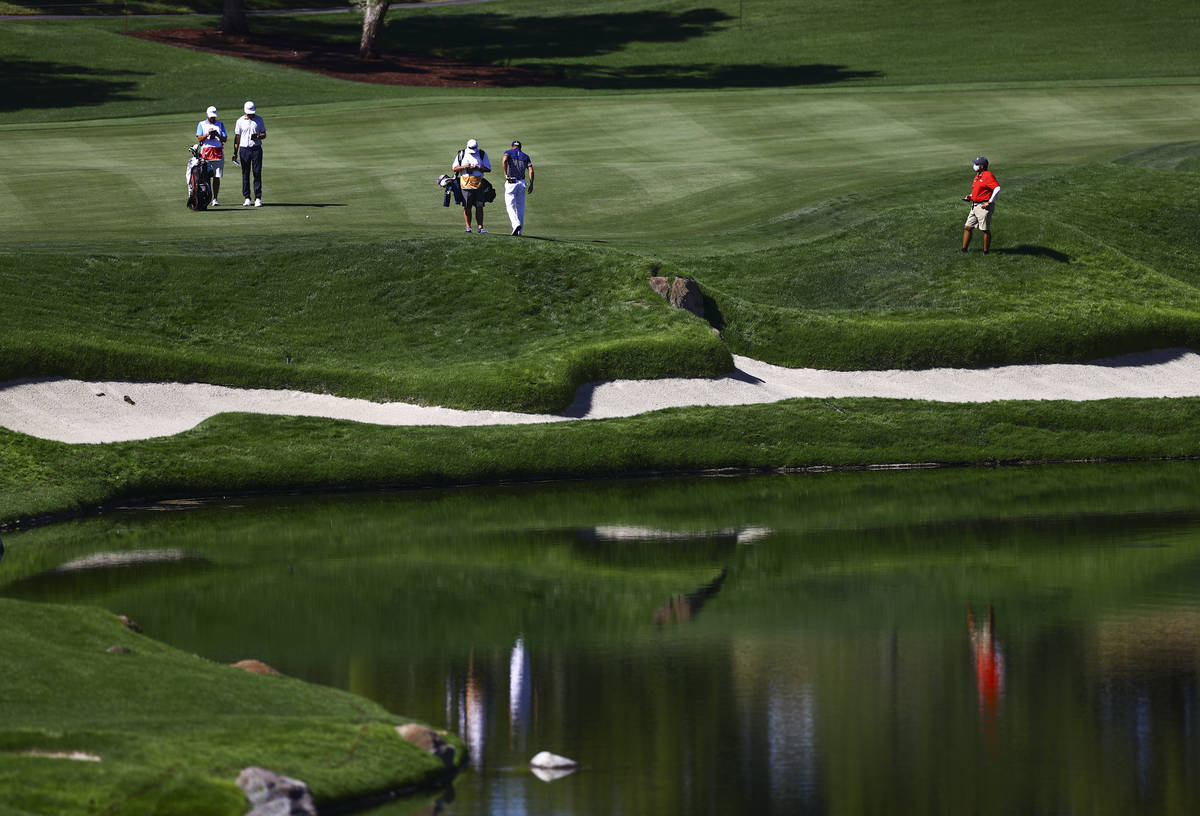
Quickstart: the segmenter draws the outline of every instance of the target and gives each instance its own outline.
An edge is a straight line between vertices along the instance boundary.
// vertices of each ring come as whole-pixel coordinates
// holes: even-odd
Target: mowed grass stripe
[[[515,122],[501,99],[465,111],[457,102],[283,109],[262,108],[271,134],[265,147],[266,201],[346,206],[319,210],[320,230],[395,235],[450,234],[459,219],[442,208],[433,180],[468,136],[479,138],[496,162],[509,140],[520,137],[536,162],[541,179],[529,210],[541,233],[561,238],[651,244],[667,237],[717,245],[712,236],[848,193],[871,194],[883,180],[956,170],[964,175],[943,193],[959,195],[969,180],[968,158],[986,150],[1004,180],[1005,165],[1105,160],[1149,143],[1183,141],[1194,135],[1194,121],[1185,113],[1200,104],[1200,85],[1152,89],[1120,88],[978,93],[972,101],[952,93],[933,92],[895,96],[849,93],[835,97],[769,91],[608,97],[591,100],[527,100],[523,123]],[[316,228],[299,209],[255,213],[253,219],[197,215],[183,210],[185,152],[202,110],[192,114],[4,133],[12,153],[25,159],[0,168],[0,179],[35,213],[44,208],[55,216],[32,229],[0,211],[0,233],[5,243],[44,240],[51,222],[56,240],[172,240],[183,231],[217,239],[235,235],[305,233]],[[772,111],[773,127],[760,120],[752,130],[739,121],[750,101]],[[225,99],[217,99],[228,127],[237,113]],[[97,165],[116,176],[100,182],[87,168]],[[228,176],[240,187],[239,170],[227,164]],[[988,118],[992,106],[1004,108],[1005,115]],[[772,240],[769,233],[754,235],[755,242]],[[686,197],[687,207],[664,205]],[[642,176],[632,189],[622,180]],[[85,206],[90,200],[104,200],[104,207]]]

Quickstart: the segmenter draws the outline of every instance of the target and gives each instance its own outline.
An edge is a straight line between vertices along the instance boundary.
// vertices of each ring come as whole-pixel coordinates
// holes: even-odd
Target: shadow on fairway
[[[1071,257],[1064,253],[1044,247],[1031,245],[1019,245],[1019,246],[1008,248],[996,248],[991,251],[997,254],[1005,254],[1047,258],[1048,259],[1063,263],[1070,263]]]
[[[0,57],[0,76],[4,79],[5,92],[0,95],[0,112],[36,108],[53,108],[97,105],[116,100],[133,100],[140,98],[131,93],[136,86],[135,81],[112,78],[116,76],[125,77],[146,76],[145,72],[123,71],[106,71],[102,73],[85,66],[37,60],[9,59]]]
[[[548,60],[587,58],[622,51],[632,43],[680,43],[708,36],[737,23],[736,18],[714,7],[675,12],[656,10],[542,17],[486,13],[457,15],[405,13],[402,23],[385,30],[383,53],[439,58],[518,69],[529,74],[532,82],[595,89],[625,89],[798,86],[828,84],[854,79],[881,77],[880,72],[851,70],[846,66],[820,63],[788,66],[741,64],[694,63],[605,67],[574,63],[544,62]],[[322,24],[321,46],[346,50],[357,44],[362,28],[350,22],[342,24]],[[256,21],[260,31],[313,43],[313,27],[301,19]],[[463,37],[463,31],[479,32],[479,36]]]
[[[385,29],[382,52],[445,57],[465,61],[507,64],[521,60],[588,57],[623,50],[632,42],[677,43],[711,34],[735,18],[713,7],[678,12],[653,10],[576,15],[522,16],[492,12],[459,14],[405,12],[397,13],[392,24]],[[312,40],[314,32],[310,21],[297,18],[255,19],[256,30]],[[330,45],[357,44],[361,36],[361,23],[350,20],[342,22],[322,21],[322,41]]]
[[[545,83],[597,90],[632,90],[740,87],[780,87],[830,84],[858,79],[883,77],[881,72],[852,70],[845,66],[818,63],[798,66],[776,66],[757,64],[720,65],[714,64],[650,65],[607,68],[583,65],[555,64],[532,64],[521,67],[546,74]]]

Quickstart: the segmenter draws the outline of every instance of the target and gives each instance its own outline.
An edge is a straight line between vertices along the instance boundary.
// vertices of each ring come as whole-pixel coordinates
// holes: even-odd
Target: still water
[[[471,748],[470,765],[439,799],[393,803],[374,813],[523,814],[1200,814],[1200,463],[1151,465],[817,474],[554,485],[157,505],[6,536],[10,556],[0,569],[0,591],[11,597],[98,605],[135,618],[156,638],[224,663],[255,657],[292,676],[352,690],[399,712],[460,733]],[[530,772],[528,759],[542,749],[575,758],[582,767],[563,778],[544,780]]]

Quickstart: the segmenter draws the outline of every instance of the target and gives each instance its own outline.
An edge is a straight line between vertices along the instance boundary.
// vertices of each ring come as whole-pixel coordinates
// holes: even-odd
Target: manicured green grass
[[[1112,2],[1082,16],[1026,1],[985,24],[938,0],[900,9],[871,4],[717,3],[702,14],[685,3],[552,4],[545,0],[404,12],[388,28],[391,46],[455,57],[551,66],[559,80],[536,88],[487,90],[394,88],[352,83],[120,37],[134,25],[176,25],[174,21],[21,22],[0,27],[9,66],[54,56],[63,70],[28,69],[42,84],[11,99],[0,133],[17,160],[0,167],[0,296],[13,307],[0,349],[2,375],[197,379],[243,385],[283,385],[465,406],[542,410],[562,406],[583,379],[723,371],[729,361],[699,320],[668,312],[644,286],[649,272],[686,272],[700,281],[730,350],[775,362],[853,368],[1085,359],[1125,351],[1197,343],[1196,213],[1176,206],[1195,186],[1194,116],[1200,85],[1186,47],[1197,27],[1195,6],[1177,1],[1134,12]],[[837,441],[820,437],[813,454],[743,455],[742,410],[680,413],[713,418],[695,460],[682,460],[657,439],[641,457],[609,456],[610,430],[478,431],[490,441],[533,433],[581,437],[557,463],[491,451],[486,461],[403,471],[325,469],[309,442],[292,472],[232,474],[241,463],[174,480],[154,464],[145,480],[126,471],[29,506],[31,512],[103,502],[117,495],[231,488],[482,478],[716,466],[1040,456],[1039,432],[1023,430],[995,455],[977,446],[886,445],[865,425]],[[268,121],[265,209],[191,213],[182,208],[184,150],[205,105],[216,103],[231,121],[243,98],[255,98]],[[520,137],[540,168],[526,231],[543,242],[462,236],[458,211],[442,208],[433,180],[468,135],[492,151]],[[1004,186],[992,256],[957,256],[971,156],[987,152]],[[266,32],[353,40],[353,16],[255,21]],[[1050,457],[1187,454],[1134,433],[1113,446],[1056,447]],[[529,50],[500,55],[485,36],[468,45],[446,33],[468,24],[502,37],[512,25],[536,32]],[[921,407],[950,426],[978,408]],[[974,37],[993,40],[963,72],[962,47]],[[1026,408],[991,408],[993,421],[1018,421]],[[238,180],[233,167],[220,197],[236,205]],[[492,206],[488,225],[504,233],[504,216]],[[836,76],[805,73],[814,65],[837,66]],[[758,408],[753,421],[793,409]],[[41,444],[20,439],[9,450],[29,451]],[[1051,413],[1101,410],[1056,405]],[[154,441],[125,450],[162,451]]]
[[[0,706],[0,781],[6,813],[77,814],[102,812],[242,815],[248,808],[235,780],[242,766],[257,765],[306,780],[319,804],[429,781],[445,773],[441,761],[399,738],[392,727],[404,721],[364,698],[282,677],[252,675],[171,648],[125,628],[111,612],[0,600],[0,609],[7,624],[0,633],[0,642],[12,668]],[[100,762],[34,757],[30,753],[82,752],[100,757]],[[112,645],[126,646],[128,655],[107,652]],[[465,747],[451,736],[461,758]]]
[[[1141,6],[1107,0],[1088,8],[1021,0],[985,17],[943,0],[906,5],[866,2],[587,0],[510,0],[391,14],[386,48],[539,70],[543,85],[495,90],[400,88],[354,83],[122,37],[136,27],[192,25],[177,19],[0,23],[0,136],[9,159],[0,168],[0,379],[39,376],[190,379],[497,408],[553,409],[586,379],[720,372],[730,360],[701,321],[669,310],[645,287],[648,274],[687,272],[701,281],[729,349],[776,362],[855,367],[1066,359],[1196,342],[1198,248],[1195,209],[1180,206],[1196,186],[1197,4],[1184,0]],[[768,406],[676,410],[623,420],[514,428],[384,428],[312,419],[222,416],[171,439],[71,447],[0,430],[0,524],[92,509],[130,499],[291,489],[476,483],[708,469],[1200,456],[1200,404],[1191,400],[945,405],[890,400],[796,401]],[[155,812],[240,813],[233,775],[251,761],[306,779],[323,801],[418,779],[430,769],[388,731],[396,718],[362,700],[284,679],[246,676],[121,630],[108,613],[1,602],[0,650],[11,658],[9,692],[0,699],[0,786],[18,811],[59,814],[103,810],[113,802]],[[433,181],[471,135],[492,152],[520,137],[538,165],[526,232],[544,242],[462,236],[458,211],[443,209]],[[255,98],[267,121],[265,209],[243,211],[232,165],[216,211],[196,214],[183,209],[185,150],[205,107],[216,103],[231,124],[243,100]],[[1004,186],[993,255],[955,258],[971,156],[987,153]],[[359,29],[355,16],[254,18],[255,31],[351,45]],[[26,749],[96,751],[100,765],[19,756]],[[506,233],[501,208],[490,208],[488,226]],[[132,656],[103,651],[129,638]]]
[[[176,437],[102,445],[67,445],[0,431],[0,523],[54,513],[77,512],[128,500],[278,490],[493,483],[506,480],[595,478],[636,473],[675,473],[727,467],[761,469],[927,462],[978,464],[1005,462],[1200,456],[1200,403],[1196,400],[1110,400],[1084,403],[1024,402],[946,405],[900,400],[799,400],[760,406],[676,409],[625,419],[514,427],[460,428],[390,428],[316,419],[224,414]]]
[[[673,308],[649,287],[648,276],[664,270],[646,259],[546,242],[489,242],[481,235],[468,253],[460,240],[436,239],[261,253],[248,251],[215,253],[196,243],[190,254],[170,256],[118,252],[78,256],[34,255],[0,269],[0,284],[14,313],[0,343],[0,380],[25,376],[70,374],[87,378],[135,377],[297,388],[377,399],[540,412],[564,410],[583,383],[609,377],[711,376],[733,369],[729,353],[704,322]]]

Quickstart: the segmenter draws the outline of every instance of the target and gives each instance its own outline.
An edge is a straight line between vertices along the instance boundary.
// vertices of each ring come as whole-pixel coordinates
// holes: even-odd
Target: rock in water
[[[454,766],[454,748],[440,734],[425,726],[415,723],[396,726],[396,731],[401,737],[422,749],[438,757],[449,767]]]
[[[316,816],[317,812],[307,785],[303,781],[284,776],[260,767],[252,766],[243,769],[236,780],[253,809],[244,816]]]

